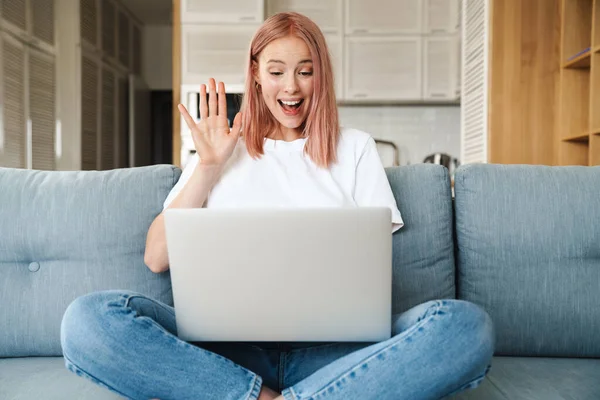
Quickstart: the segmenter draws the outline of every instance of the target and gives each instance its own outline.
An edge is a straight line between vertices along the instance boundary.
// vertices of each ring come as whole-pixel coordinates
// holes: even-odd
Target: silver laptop
[[[381,207],[365,208],[197,209],[168,209],[165,213],[166,234],[178,335],[183,341],[381,341],[391,337],[392,242],[390,209]]]

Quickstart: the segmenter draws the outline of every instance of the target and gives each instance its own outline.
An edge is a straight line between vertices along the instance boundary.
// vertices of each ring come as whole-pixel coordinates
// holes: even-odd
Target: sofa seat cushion
[[[82,399],[91,400],[115,400],[123,398],[110,391],[93,383],[87,379],[80,377],[66,369],[63,357],[28,357],[26,358],[0,358],[0,399],[23,400],[43,399],[48,400]]]
[[[593,400],[600,399],[600,359],[548,358],[508,357],[494,357],[492,367],[487,377],[479,387],[473,390],[461,393],[453,398],[453,400]]]

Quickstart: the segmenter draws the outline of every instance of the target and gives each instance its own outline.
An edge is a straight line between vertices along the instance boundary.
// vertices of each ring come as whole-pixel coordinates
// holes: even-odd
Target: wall
[[[146,83],[151,90],[172,90],[172,26],[168,25],[146,25],[143,29],[143,50],[142,75]]]
[[[360,129],[369,133],[375,138],[392,141],[400,148],[400,165],[420,163],[428,155],[435,152],[445,152],[458,159],[460,152],[460,106],[418,106],[339,106],[341,124],[345,127]],[[380,155],[385,166],[390,165],[394,153],[384,146],[380,148]]]

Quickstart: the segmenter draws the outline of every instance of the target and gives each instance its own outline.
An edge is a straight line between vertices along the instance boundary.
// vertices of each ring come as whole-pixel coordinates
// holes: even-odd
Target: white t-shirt
[[[375,142],[369,134],[355,129],[342,129],[337,151],[337,162],[327,169],[319,168],[303,151],[307,138],[302,138],[289,142],[279,140],[265,139],[264,155],[255,160],[247,152],[243,138],[240,139],[220,178],[210,192],[204,207],[210,208],[245,207],[296,207],[381,206],[390,207],[392,214],[392,231],[396,231],[404,225],[378,153]],[[190,160],[177,183],[171,191],[164,203],[164,209],[170,204],[184,186],[193,172],[199,160],[197,153]]]

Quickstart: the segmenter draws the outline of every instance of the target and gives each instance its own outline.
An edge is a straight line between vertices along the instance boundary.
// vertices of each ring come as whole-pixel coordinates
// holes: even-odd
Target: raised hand
[[[215,81],[212,77],[209,81],[209,94],[208,105],[206,98],[206,85],[202,84],[200,90],[200,114],[201,118],[197,125],[183,104],[179,104],[178,108],[190,130],[191,130],[195,148],[200,158],[200,163],[206,165],[224,165],[231,155],[236,145],[240,135],[242,117],[241,113],[237,113],[235,117],[232,129],[229,128],[227,117],[227,108],[225,88],[223,82],[219,82],[218,87],[218,101],[217,97]]]

